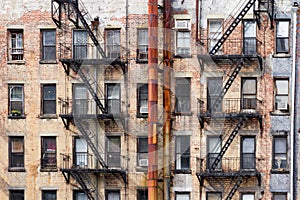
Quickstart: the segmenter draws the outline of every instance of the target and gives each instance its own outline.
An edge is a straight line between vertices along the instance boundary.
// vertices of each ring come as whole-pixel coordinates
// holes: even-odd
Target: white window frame
[[[289,54],[290,52],[290,44],[289,40],[290,38],[289,34],[290,28],[290,21],[286,20],[277,20],[276,23],[276,53],[279,54]],[[279,43],[282,43],[282,45],[279,45]]]
[[[277,110],[283,112],[288,112],[289,110],[289,79],[279,78],[275,78],[274,85],[274,90],[275,98],[274,96],[275,110]],[[279,83],[283,84],[283,86],[286,86],[282,89],[281,90],[278,86]],[[286,101],[282,102],[281,101],[282,98],[286,99]]]

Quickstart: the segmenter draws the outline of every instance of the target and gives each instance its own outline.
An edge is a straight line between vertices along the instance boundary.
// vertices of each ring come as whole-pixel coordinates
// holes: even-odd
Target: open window
[[[9,30],[9,39],[10,37],[9,46],[9,51],[8,56],[9,54],[9,60],[12,61],[17,61],[24,60],[24,51],[23,34],[23,30],[16,29],[13,29]]]
[[[148,60],[148,29],[137,29],[138,33],[137,50],[137,62],[147,62]]]

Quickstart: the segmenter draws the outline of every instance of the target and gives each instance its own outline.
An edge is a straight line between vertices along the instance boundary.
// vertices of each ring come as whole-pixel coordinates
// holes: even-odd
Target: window
[[[87,114],[88,104],[88,92],[86,86],[82,84],[74,84],[73,87],[73,107],[73,112],[76,114]]]
[[[23,48],[23,30],[10,30],[10,34],[9,51],[9,60],[15,61],[18,60],[23,60],[24,49]]]
[[[120,56],[120,30],[118,29],[108,29],[110,30],[106,30],[106,45],[107,57],[112,59],[119,58]]]
[[[120,136],[107,136],[106,141],[106,155],[107,165],[110,167],[119,167],[121,166],[121,162],[120,158],[121,154],[121,149]]]
[[[273,169],[280,169],[287,168],[287,138],[283,136],[274,136],[273,141]]]
[[[176,136],[176,145],[175,149],[176,153],[176,169],[179,170],[190,169],[190,136]]]
[[[223,84],[223,80],[222,77],[208,77],[207,80],[207,108],[209,112],[222,112],[222,103],[216,103],[221,93]]]
[[[177,42],[176,55],[183,56],[189,56],[191,54],[190,49],[190,32],[188,31],[177,31]]]
[[[120,200],[120,191],[106,191],[106,198],[104,199],[109,200]]]
[[[148,190],[146,189],[142,189],[144,190],[140,189],[138,190],[137,191],[137,200],[148,200]]]
[[[211,167],[218,155],[221,151],[221,137],[219,136],[208,136],[207,139],[207,153],[208,151],[207,158],[207,169],[210,169]],[[221,161],[217,164],[216,169],[221,169]]]
[[[136,156],[138,156],[137,160],[138,162],[138,166],[143,167],[147,167],[148,165],[148,138],[146,137],[141,137],[137,138],[137,151],[138,155]]]
[[[138,43],[137,56],[137,60],[140,61],[147,61],[148,59],[148,30],[146,29],[138,29]]]
[[[87,195],[82,191],[74,191],[74,200],[88,200]]]
[[[83,59],[87,58],[87,32],[84,30],[74,30],[73,33],[73,58],[78,59]]]
[[[106,106],[107,112],[111,114],[120,113],[120,84],[111,83],[107,83],[109,84],[106,84]]]
[[[255,195],[253,194],[241,194],[242,197],[241,200],[255,200]]]
[[[242,78],[242,109],[256,109],[256,79],[254,78]]]
[[[24,168],[24,137],[18,136],[13,136],[9,138],[9,168]]]
[[[178,200],[190,200],[190,193],[186,192],[180,192],[179,194],[179,192],[174,195],[176,195],[175,199]]]
[[[285,79],[276,79],[275,82],[275,109],[283,112],[287,112],[289,109],[289,103],[288,105],[289,99],[289,80]]]
[[[241,140],[242,149],[241,150],[242,155],[241,156],[241,168],[244,169],[255,169],[255,137],[242,137]]]
[[[42,137],[41,139],[42,147],[42,151],[41,166],[43,169],[48,168],[56,168],[56,161],[57,163],[56,156],[56,137]]]
[[[41,30],[42,36],[42,56],[41,54],[42,60],[55,60],[56,58],[56,31],[54,30]]]
[[[24,86],[22,85],[9,85],[9,115],[13,116],[17,116],[24,115]]]
[[[87,141],[85,139],[81,138],[75,138],[75,152],[74,150],[75,156],[74,154],[75,162],[75,166],[78,167],[88,167],[88,150]]]
[[[206,200],[221,200],[222,198],[222,193],[220,192],[207,192],[206,195]]]
[[[54,84],[43,84],[42,87],[42,114],[56,114],[56,85]]]
[[[24,190],[10,190],[9,193],[9,200],[24,200]]]
[[[289,29],[290,31],[289,24],[291,22],[287,21],[277,21],[276,24],[276,53],[281,53],[288,54],[289,52]]]
[[[287,194],[285,193],[273,193],[273,200],[287,200]]]
[[[43,190],[42,193],[42,200],[55,200],[57,199],[56,194],[56,190]]]
[[[148,84],[138,84],[137,87],[137,94],[138,92],[137,101],[137,115],[140,116],[148,116]]]
[[[243,47],[243,51],[245,55],[252,55],[256,54],[256,25],[255,21],[244,21],[243,25],[244,29],[244,34]]]
[[[190,88],[191,90],[190,79],[188,78],[176,78],[176,112],[179,113],[189,113],[190,111],[190,92],[191,94]]]
[[[209,23],[209,52],[213,48],[222,36],[222,20],[211,20],[207,23]],[[218,50],[219,54],[222,54],[222,48],[221,48]]]

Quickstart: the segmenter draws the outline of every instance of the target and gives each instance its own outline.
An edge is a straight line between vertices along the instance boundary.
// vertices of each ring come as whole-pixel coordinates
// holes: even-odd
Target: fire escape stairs
[[[238,177],[237,181],[236,182],[227,196],[225,200],[231,200],[233,197],[235,193],[238,189],[243,181],[243,178],[242,177]]]
[[[219,50],[226,40],[237,26],[238,26],[239,23],[247,13],[254,4],[256,0],[249,0],[248,2],[240,12],[230,25],[222,36],[217,42],[214,46],[210,51],[209,54],[211,55],[215,55],[215,53]]]
[[[93,195],[94,191],[95,193],[95,189],[92,185],[92,183],[91,182],[88,186],[87,184],[92,181],[91,180],[89,176],[89,175],[84,172],[83,173],[75,171],[70,171],[70,175],[75,179],[80,186],[83,191],[87,196],[87,197],[89,200],[93,200],[95,199]]]
[[[244,115],[243,117],[239,118],[239,120],[237,124],[231,133],[224,145],[221,149],[220,153],[217,156],[210,167],[209,170],[211,172],[215,170],[219,163],[222,159],[222,158],[233,141],[235,137],[238,133],[241,128],[242,128],[243,124],[246,120],[247,119]]]

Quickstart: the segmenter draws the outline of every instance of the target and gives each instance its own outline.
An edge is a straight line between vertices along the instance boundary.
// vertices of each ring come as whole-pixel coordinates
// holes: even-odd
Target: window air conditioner
[[[143,114],[147,114],[148,112],[148,107],[140,107],[140,113]]]
[[[277,105],[277,109],[280,110],[287,110],[288,108],[288,104],[285,102],[278,102]]]
[[[139,166],[140,166],[144,167],[145,165],[145,167],[148,166],[148,159],[139,159]]]
[[[175,24],[175,28],[178,29],[190,30],[190,25],[189,20],[176,20]]]

